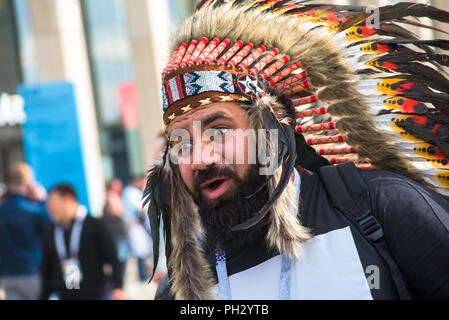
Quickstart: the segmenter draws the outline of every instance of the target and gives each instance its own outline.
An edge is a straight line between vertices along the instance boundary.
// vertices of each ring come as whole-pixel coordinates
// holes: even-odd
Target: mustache
[[[235,188],[217,200],[212,201],[202,197],[200,192],[197,201],[200,217],[205,230],[205,243],[211,249],[215,249],[218,243],[226,249],[227,253],[234,253],[243,247],[260,240],[264,237],[266,231],[261,223],[247,230],[241,231],[233,231],[232,227],[242,223],[253,217],[255,212],[258,212],[269,199],[268,187],[265,185],[260,192],[255,193],[256,190],[261,188],[263,178],[257,175],[251,170],[244,179],[236,180]],[[250,198],[247,197],[248,192],[255,195]]]
[[[194,180],[194,188],[198,190],[203,183],[207,181],[216,177],[221,177],[232,178],[236,180],[240,180],[239,178],[232,168],[227,166],[221,166],[213,165],[202,171],[200,171]]]

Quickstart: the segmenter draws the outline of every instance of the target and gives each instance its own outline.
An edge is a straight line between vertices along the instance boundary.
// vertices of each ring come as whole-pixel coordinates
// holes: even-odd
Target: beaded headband
[[[262,45],[256,48],[250,43],[246,44],[239,40],[232,44],[227,38],[221,41],[217,38],[210,40],[203,38],[198,42],[194,40],[189,43],[182,43],[179,48],[175,50],[167,66],[162,73],[163,84],[162,89],[164,122],[167,127],[175,118],[196,108],[218,102],[230,102],[249,103],[265,93],[267,87],[270,86],[284,94],[292,96],[310,87],[306,72],[301,69],[302,65],[299,61],[291,62],[289,56],[280,54],[277,48],[268,50]],[[305,102],[300,99],[292,101],[295,106]],[[306,98],[311,103],[314,99],[313,95]]]

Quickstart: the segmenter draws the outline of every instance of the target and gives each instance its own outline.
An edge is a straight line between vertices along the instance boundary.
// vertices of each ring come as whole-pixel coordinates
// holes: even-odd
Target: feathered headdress
[[[269,210],[272,219],[267,238],[269,244],[292,259],[299,257],[301,242],[309,238],[309,232],[299,224],[297,217],[297,196],[289,177],[296,163],[311,170],[329,162],[335,164],[352,161],[362,168],[377,168],[398,173],[430,186],[445,194],[449,194],[449,82],[442,66],[449,66],[449,56],[436,52],[449,49],[449,40],[420,40],[406,27],[431,28],[410,17],[426,17],[449,24],[449,13],[424,4],[402,3],[373,10],[360,6],[343,6],[308,3],[304,1],[240,1],[210,0],[200,2],[196,13],[182,24],[172,39],[173,55],[163,73],[164,122],[167,126],[177,117],[198,107],[221,101],[232,101],[244,104],[253,126],[279,129],[281,144],[279,151],[279,168],[269,181],[270,201],[254,218],[239,227],[246,228],[256,224]],[[149,206],[156,265],[158,260],[159,226],[163,219],[171,290],[176,299],[212,299],[211,291],[214,281],[198,241],[202,228],[196,207],[177,170],[165,157],[163,165],[153,168],[149,177],[145,194]],[[273,94],[273,90],[288,98],[296,109],[296,118]]]

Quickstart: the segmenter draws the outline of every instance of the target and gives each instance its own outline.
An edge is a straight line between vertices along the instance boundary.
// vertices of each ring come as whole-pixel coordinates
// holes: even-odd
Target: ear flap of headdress
[[[171,165],[167,159],[166,153],[163,166],[155,166],[150,172],[144,194],[144,206],[148,203],[148,212],[153,242],[153,278],[159,259],[160,231],[161,218],[164,226],[167,265],[171,294],[178,300],[199,300],[212,299],[211,290],[214,284],[212,274],[206,261],[199,240],[201,236],[201,225],[196,207],[179,174]]]
[[[267,142],[267,154],[279,154],[275,172],[268,181],[270,199],[264,207],[251,219],[235,227],[235,229],[246,229],[260,222],[269,210],[272,214],[270,227],[266,238],[270,247],[275,248],[281,253],[284,253],[292,260],[299,258],[301,247],[301,243],[311,238],[309,230],[301,225],[299,219],[299,197],[293,183],[292,178],[295,164],[297,164],[297,146],[295,140],[297,135],[289,123],[291,121],[286,114],[284,107],[277,101],[275,97],[268,94],[256,102],[252,107],[250,116],[250,120],[255,128],[262,128],[270,130],[276,129],[278,134],[276,143],[270,138]]]
[[[172,251],[170,242],[171,234],[169,199],[168,195],[170,194],[169,185],[164,174],[164,165],[155,165],[149,172],[145,189],[143,195],[143,207],[148,206],[147,212],[150,224],[152,240],[153,242],[153,271],[149,282],[153,279],[159,260],[160,236],[160,229],[161,219],[163,222],[166,239],[165,244],[166,247],[165,254],[168,260]],[[164,156],[164,164],[166,157],[166,153]]]
[[[301,225],[299,218],[300,213],[299,206],[299,196],[293,182],[293,178],[294,166],[298,164],[302,155],[297,149],[302,145],[297,145],[298,137],[291,125],[292,119],[289,118],[283,105],[278,102],[275,97],[267,96],[261,99],[261,106],[265,113],[268,111],[271,117],[269,128],[277,127],[278,131],[283,133],[279,135],[278,143],[282,146],[278,147],[281,150],[280,157],[281,164],[270,179],[268,185],[270,195],[280,193],[278,197],[271,207],[271,223],[266,238],[270,247],[275,248],[282,254],[286,254],[289,259],[293,261],[299,259],[302,247],[301,243],[306,241],[311,238],[310,231]],[[271,145],[272,152],[276,152],[275,146]],[[265,115],[264,124],[268,124]],[[282,191],[276,190],[282,185]]]
[[[171,270],[170,283],[171,292],[177,300],[206,300],[213,299],[212,290],[215,283],[214,277],[204,256],[203,250],[200,241],[202,234],[202,228],[198,211],[193,199],[189,193],[178,171],[168,165],[168,179],[172,192],[170,192],[170,201],[171,215],[170,220],[172,251],[168,263],[169,270]]]
[[[300,212],[298,195],[294,185],[293,181],[289,181],[282,194],[273,206],[271,210],[272,214],[272,220],[266,238],[270,247],[275,248],[281,253],[286,254],[290,260],[294,261],[300,258],[301,248],[302,248],[301,243],[310,239],[311,235],[308,229],[301,225],[299,218]],[[282,169],[279,167],[269,184],[269,189],[271,193],[282,175]]]
[[[281,174],[276,185],[270,194],[270,197],[266,204],[259,210],[259,212],[247,221],[243,223],[233,227],[233,230],[245,230],[259,223],[266,215],[269,212],[273,205],[281,195],[287,185],[294,168],[296,160],[296,153],[294,133],[293,129],[286,124],[281,123],[276,117],[276,115],[271,111],[269,106],[266,108],[262,109],[262,115],[263,121],[267,129],[272,130],[276,130],[277,134],[277,140],[278,150],[275,149],[271,151],[278,154],[279,164],[275,164],[277,167],[282,166]]]

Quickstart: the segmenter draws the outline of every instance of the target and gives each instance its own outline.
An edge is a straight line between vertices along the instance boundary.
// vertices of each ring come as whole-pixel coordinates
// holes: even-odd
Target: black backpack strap
[[[345,215],[348,219],[352,220],[362,233],[375,247],[387,264],[401,300],[407,300],[412,298],[407,288],[406,283],[400,270],[391,255],[386,243],[382,227],[376,218],[372,213],[370,197],[368,186],[356,167],[351,161],[337,166],[327,166],[319,168],[319,175],[336,209]]]

